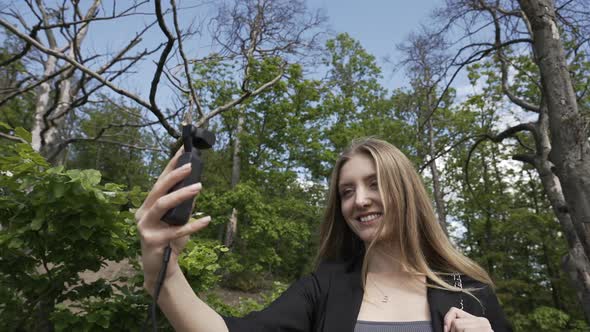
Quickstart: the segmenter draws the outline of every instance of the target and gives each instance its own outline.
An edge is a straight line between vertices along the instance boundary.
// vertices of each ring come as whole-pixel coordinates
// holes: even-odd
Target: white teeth
[[[367,222],[375,219],[379,217],[381,215],[379,214],[373,214],[365,216],[364,216],[360,218],[360,221],[363,222]]]

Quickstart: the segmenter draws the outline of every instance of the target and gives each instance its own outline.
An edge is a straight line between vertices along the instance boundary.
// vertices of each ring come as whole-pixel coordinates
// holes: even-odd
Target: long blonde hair
[[[436,218],[430,198],[420,177],[407,157],[393,145],[385,141],[373,138],[366,138],[353,141],[352,145],[342,153],[336,162],[331,175],[326,210],[320,232],[320,244],[316,264],[324,260],[348,260],[362,253],[367,257],[376,241],[384,241],[398,245],[401,262],[410,272],[428,277],[434,284],[429,286],[456,291],[462,291],[445,281],[440,275],[460,273],[493,287],[493,283],[487,272],[476,263],[454,248]],[[341,167],[354,155],[360,153],[365,154],[373,159],[377,173],[378,185],[384,208],[384,217],[375,237],[365,250],[363,243],[357,235],[353,233],[345,221],[341,211],[341,200],[337,191]],[[363,286],[367,271],[367,259],[363,259]]]

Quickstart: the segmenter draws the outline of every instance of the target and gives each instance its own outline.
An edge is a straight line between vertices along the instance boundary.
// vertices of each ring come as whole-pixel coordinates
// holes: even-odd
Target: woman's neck
[[[367,272],[381,274],[390,274],[405,273],[409,272],[407,266],[402,261],[399,249],[395,246],[375,245],[370,251],[367,257]]]

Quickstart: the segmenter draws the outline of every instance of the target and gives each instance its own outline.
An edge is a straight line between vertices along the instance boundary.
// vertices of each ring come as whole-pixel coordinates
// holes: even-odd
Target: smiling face
[[[372,241],[376,234],[383,219],[384,210],[382,200],[379,189],[376,166],[374,161],[369,155],[362,153],[355,153],[342,165],[339,175],[338,188],[341,204],[341,213],[351,230],[367,245]]]

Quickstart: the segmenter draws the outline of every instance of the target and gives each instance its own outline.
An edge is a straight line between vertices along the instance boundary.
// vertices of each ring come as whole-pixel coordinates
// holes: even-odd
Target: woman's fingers
[[[466,332],[477,331],[485,332],[492,331],[489,321],[483,317],[478,317],[458,308],[452,307],[447,313],[444,318],[444,331],[449,332],[468,331]]]
[[[158,199],[166,194],[172,187],[190,174],[191,164],[187,163],[181,167],[163,172],[158,179],[147,196],[142,205],[136,214],[136,220],[139,221],[144,213],[151,208],[151,207]],[[175,156],[170,162],[176,162],[177,156]],[[172,163],[167,166],[173,165]]]
[[[474,317],[474,316],[460,309],[455,307],[451,307],[451,308],[447,313],[444,318],[444,332],[448,332],[453,330],[451,330],[453,323],[456,319],[468,317]]]
[[[146,228],[140,227],[140,234],[145,245],[150,246],[158,246],[175,240],[197,232],[207,226],[211,219],[210,215],[199,219],[193,219],[187,224],[180,226],[173,226],[163,225],[163,228]],[[184,243],[180,244],[184,246]]]
[[[136,222],[138,222],[142,219],[143,215],[149,208],[158,197],[154,191],[154,187],[165,178],[165,176],[174,170],[176,164],[181,155],[183,151],[181,147],[171,159],[168,163],[164,170],[160,175],[151,190],[142,204],[136,211],[135,216]]]
[[[164,230],[165,236],[170,239],[177,239],[194,233],[199,231],[207,226],[211,220],[211,216],[207,216],[197,219],[192,219],[186,224],[182,226],[174,227],[170,227]]]
[[[189,199],[193,199],[201,190],[201,183],[197,183],[167,194],[156,199],[140,222],[140,224],[147,223],[152,225],[161,223],[162,216],[170,209]],[[169,179],[172,183],[173,178]],[[158,190],[163,190],[163,188],[159,188]],[[170,173],[171,176],[174,173]]]
[[[190,174],[192,164],[188,163],[170,172],[157,181],[154,185],[150,193],[146,199],[144,205],[149,208],[160,198],[167,194],[168,192],[174,185],[182,180]]]

